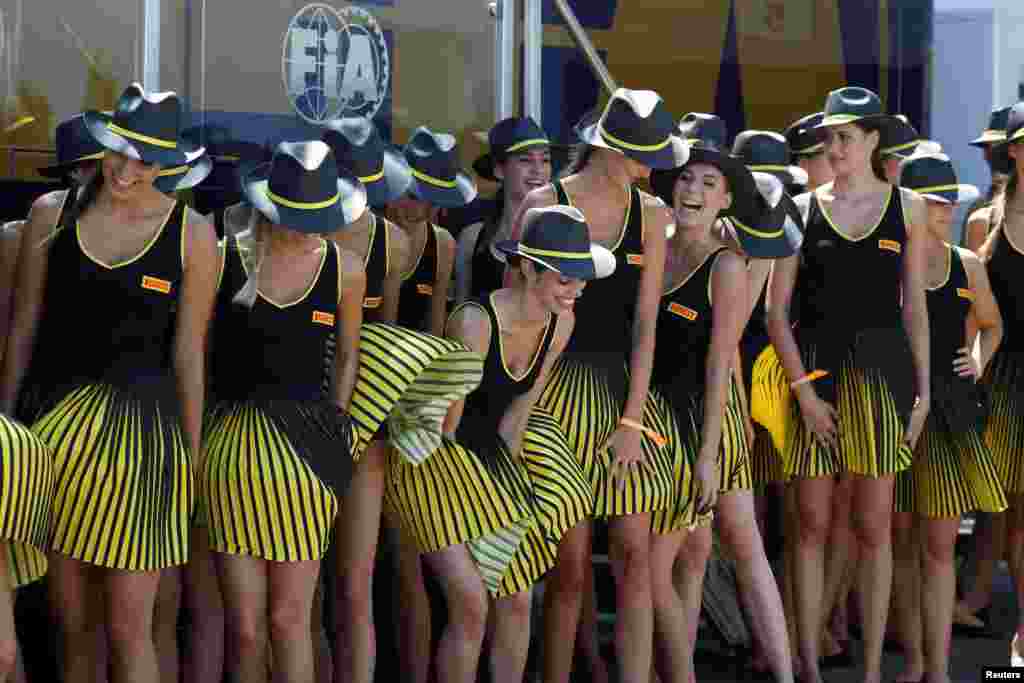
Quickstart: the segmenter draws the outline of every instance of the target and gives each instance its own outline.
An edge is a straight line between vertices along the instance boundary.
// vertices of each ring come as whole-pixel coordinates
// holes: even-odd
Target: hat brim
[[[177,146],[172,149],[137,141],[132,141],[112,131],[107,125],[112,121],[112,116],[99,111],[88,111],[82,114],[86,129],[97,142],[107,149],[147,164],[157,164],[164,167],[173,167],[191,163],[204,153],[204,149],[183,138],[179,138],[176,142]]]
[[[747,168],[752,172],[764,172],[769,173],[777,178],[785,185],[789,185],[806,186],[809,182],[809,175],[803,168],[793,165],[788,165],[779,167],[773,166],[767,166],[751,165]]]
[[[491,151],[488,151],[475,160],[471,166],[478,177],[494,182],[502,182],[494,173],[494,167],[496,162]],[[522,146],[509,154],[510,156],[538,148],[550,148],[555,146],[550,141],[544,140]]]
[[[101,161],[103,152],[87,155],[65,162],[38,168],[37,173],[44,177],[57,179],[61,179],[65,177],[81,164],[90,161]]]
[[[408,191],[420,200],[441,208],[456,208],[464,206],[473,200],[477,195],[477,188],[471,179],[463,173],[457,173],[452,185],[443,187],[417,178],[414,175]]]
[[[633,147],[618,146],[606,140],[600,133],[599,124],[595,123],[580,130],[579,136],[582,141],[589,145],[616,151],[652,169],[665,170],[678,168],[683,166],[689,161],[691,154],[690,146],[680,137],[676,135],[670,135],[667,141],[662,145],[658,145],[656,149],[637,149]]]
[[[242,191],[248,203],[274,224],[283,226],[298,232],[314,234],[327,234],[335,232],[357,220],[367,209],[367,197],[365,189],[355,176],[350,174],[340,175],[337,182],[339,200],[328,207],[313,209],[305,209],[295,208],[276,203],[268,195],[268,180],[271,164],[266,162],[256,168],[242,180]]]
[[[967,184],[958,184],[943,190],[928,192],[919,192],[919,194],[926,199],[946,204],[967,204],[972,203],[980,197],[980,190],[975,186]]]
[[[982,148],[988,146],[1001,143],[1006,140],[1005,132],[997,130],[985,130],[982,135],[968,143],[971,146]]]
[[[835,114],[825,116],[820,124],[814,126],[814,129],[820,129],[833,127],[863,121],[870,121],[882,123],[884,125],[889,125],[898,120],[894,115],[886,114],[854,115],[844,114]]]
[[[775,175],[758,172],[754,174],[757,189],[757,201],[743,206],[729,218],[741,247],[748,257],[762,259],[774,259],[792,256],[799,250],[804,238],[800,213],[792,198],[786,193],[780,180]]]
[[[540,258],[533,255],[524,254],[520,249],[520,242],[513,240],[505,240],[494,244],[494,250],[506,256],[518,256],[534,262],[548,269],[567,277],[588,281],[607,277],[614,273],[616,266],[616,258],[612,252],[603,246],[592,243],[590,248],[591,254],[591,259],[581,258],[568,259],[554,258]]]
[[[378,179],[370,181],[362,180],[367,194],[368,202],[371,206],[380,207],[399,198],[408,192],[413,182],[411,170],[401,153],[388,147],[383,152],[383,175]]]
[[[674,186],[683,170],[690,165],[700,163],[711,165],[719,169],[727,180],[729,191],[733,198],[733,206],[722,212],[723,216],[730,215],[738,202],[755,200],[756,188],[752,174],[739,158],[726,153],[699,147],[691,147],[688,162],[682,166],[668,170],[656,170],[651,174],[650,183],[653,193],[671,208],[674,206],[673,200]]]
[[[207,154],[191,165],[186,172],[173,175],[160,175],[155,179],[153,184],[155,188],[164,193],[169,193],[189,189],[201,183],[213,170],[213,161]]]

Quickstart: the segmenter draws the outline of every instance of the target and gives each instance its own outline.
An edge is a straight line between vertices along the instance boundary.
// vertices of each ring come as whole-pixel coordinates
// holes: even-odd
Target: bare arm
[[[925,290],[925,274],[927,266],[926,242],[927,216],[925,200],[909,190],[901,190],[907,219],[907,242],[903,265],[903,318],[914,363],[917,399],[906,427],[906,442],[913,448],[923,428],[930,406],[930,353],[929,322]]]
[[[430,325],[429,332],[436,336],[442,336],[444,332],[447,304],[447,295],[451,279],[454,264],[455,248],[455,241],[445,229],[438,229],[437,238],[437,272],[431,298]]]
[[[967,249],[977,253],[988,237],[992,207],[985,207],[972,213],[969,217],[965,225],[964,244]]]
[[[455,260],[455,301],[456,305],[468,299],[472,290],[472,262],[475,249],[482,227],[482,223],[477,223],[467,227],[460,233],[457,244]]]
[[[181,289],[178,300],[177,328],[174,343],[174,359],[183,429],[198,471],[202,457],[201,436],[205,395],[207,335],[212,317],[218,281],[220,276],[221,259],[213,226],[189,208],[186,220],[187,233],[185,264]]]
[[[485,358],[488,352],[492,333],[490,317],[480,305],[474,302],[470,302],[457,308],[449,319],[445,333],[447,337],[458,341],[462,343]],[[450,437],[454,435],[461,421],[464,407],[464,398],[451,404],[445,419],[443,429],[444,433]]]
[[[363,310],[362,305],[366,288],[366,274],[360,259],[352,253],[339,248],[340,284],[336,322],[336,335],[337,341],[334,362],[333,398],[338,407],[348,412],[358,373],[360,331],[363,321]]]
[[[19,249],[17,264],[14,277],[14,289],[19,295],[14,298],[10,324],[6,336],[7,344],[3,359],[3,372],[0,378],[0,413],[8,414],[12,412],[26,372],[31,361],[39,321],[43,313],[43,300],[46,280],[50,242],[42,243],[51,234],[67,192],[59,191],[42,196],[33,203],[27,222],[23,229],[24,248]]]
[[[978,375],[982,374],[1002,341],[1003,331],[1003,321],[984,266],[979,257],[973,253],[960,249],[960,254],[968,276],[970,288],[973,294],[973,299],[966,324],[967,350],[977,347],[975,359]]]
[[[380,219],[388,231],[388,271],[382,289],[382,301],[380,307],[366,314],[375,322],[394,323],[398,316],[402,276],[411,267],[410,260],[410,244],[408,236],[399,228],[390,222]]]
[[[0,364],[2,361],[11,322],[14,286],[18,257],[21,245],[25,221],[12,221],[0,227]]]

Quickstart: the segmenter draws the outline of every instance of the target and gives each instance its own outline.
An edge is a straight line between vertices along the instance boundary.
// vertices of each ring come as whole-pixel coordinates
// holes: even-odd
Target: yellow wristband
[[[667,440],[664,436],[636,421],[628,418],[620,418],[620,425],[639,431],[650,438],[660,449],[667,445]]]
[[[831,374],[827,371],[819,369],[811,372],[797,380],[790,383],[790,388],[795,388],[801,385],[809,383]]]

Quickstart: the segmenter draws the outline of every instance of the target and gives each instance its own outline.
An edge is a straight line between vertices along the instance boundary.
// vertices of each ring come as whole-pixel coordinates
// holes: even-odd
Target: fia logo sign
[[[374,116],[385,100],[389,88],[390,67],[388,50],[383,33],[372,14],[360,7],[348,6],[338,10],[327,4],[315,3],[302,7],[290,22],[283,39],[282,75],[286,92],[297,114],[309,123],[320,124],[342,116]]]

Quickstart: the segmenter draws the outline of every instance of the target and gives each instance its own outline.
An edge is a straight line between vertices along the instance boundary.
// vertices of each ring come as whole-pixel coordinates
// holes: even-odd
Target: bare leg
[[[890,603],[892,575],[892,527],[891,520],[893,504],[894,474],[875,478],[850,475],[853,480],[853,506],[854,526],[860,553],[858,592],[860,597],[864,637],[865,683],[878,683],[881,679],[881,663],[886,624]]]
[[[972,550],[975,557],[976,568],[973,584],[964,597],[960,609],[967,614],[973,614],[989,605],[998,562],[1003,556],[1007,533],[1006,529],[1008,513],[988,513],[987,523],[983,524],[978,533],[972,536]]]
[[[491,644],[490,659],[491,679],[493,683],[520,683],[524,680],[530,639],[530,616],[532,591],[529,589],[493,602],[493,636]]]
[[[1008,552],[1008,563],[1016,591],[1018,606],[1018,624],[1016,630],[1015,644],[1018,650],[1024,653],[1024,609],[1020,609],[1024,602],[1024,496],[1016,494],[1009,498],[1009,508],[1006,514],[1007,518],[1006,548]]]
[[[568,683],[571,672],[582,597],[585,585],[585,574],[590,563],[590,523],[581,522],[564,536],[559,546],[556,566],[550,572],[546,581],[544,597],[544,683]]]
[[[797,629],[800,641],[799,646],[801,673],[803,679],[815,683],[820,680],[819,663],[819,646],[823,621],[822,604],[824,588],[824,570],[825,548],[831,524],[832,496],[834,485],[832,477],[796,480],[792,484],[796,489],[799,531],[796,544],[793,577]]]
[[[14,617],[14,596],[7,568],[8,547],[7,543],[0,543],[0,577],[0,682],[5,682],[14,679],[17,667],[18,651]]]
[[[106,639],[103,626],[104,614],[104,600],[97,569],[62,555],[51,553],[49,560],[49,582],[50,598],[61,633],[62,674],[64,683],[90,683],[96,680],[106,680],[105,664],[101,679],[99,662],[106,662]]]
[[[224,677],[225,649],[225,622],[224,607],[213,554],[210,549],[208,530],[201,527],[193,527],[189,562],[183,569],[185,604],[191,616],[183,662],[185,683],[221,683]]]
[[[702,597],[703,582],[713,543],[711,524],[709,524],[689,531],[683,541],[683,547],[677,556],[674,571],[674,579],[677,589],[684,605],[689,650],[691,654],[690,681],[694,681],[695,677],[692,661],[699,626]]]
[[[759,640],[763,646],[776,680],[782,683],[793,682],[792,657],[780,595],[754,518],[753,496],[747,489],[725,493],[719,500],[717,515],[722,542],[729,548],[735,561],[741,598]]]
[[[645,513],[613,518],[609,522],[609,555],[616,582],[616,604],[617,614],[615,629],[617,663],[620,683],[646,683],[651,672],[653,640],[653,606],[651,592],[650,547],[650,513]]]
[[[675,584],[674,567],[685,536],[685,530],[669,534],[652,536],[651,566],[652,576],[652,592],[654,608],[656,668],[663,683],[688,683],[692,666],[692,653],[687,624],[688,612]]]
[[[893,536],[895,544],[893,552],[893,615],[904,649],[904,670],[897,679],[897,683],[919,682],[924,671],[924,658],[922,638],[921,579],[920,573],[922,548],[918,542],[918,531],[914,514],[908,513],[894,513],[893,518]]]
[[[579,624],[576,635],[578,648],[582,653],[590,670],[590,677],[591,683],[608,683],[610,673],[601,651],[599,637],[600,626],[599,621],[600,612],[596,587],[594,564],[589,560],[584,566],[584,584]]]
[[[437,650],[437,670],[438,680],[447,683],[475,683],[486,623],[488,598],[482,579],[465,546],[459,544],[424,556],[437,575],[444,591],[448,610],[448,621]]]
[[[856,542],[851,525],[851,506],[852,483],[849,479],[842,478],[834,487],[832,502],[832,520],[825,567],[825,579],[822,609],[823,625],[823,639],[830,644],[831,652],[825,651],[825,655],[835,654],[841,650],[830,636],[829,624],[834,611],[838,609],[841,593],[848,574],[851,551]]]
[[[178,617],[181,604],[182,582],[182,568],[172,567],[161,572],[157,595],[154,608],[154,639],[162,683],[178,683],[180,665],[177,632]]]
[[[786,483],[784,487],[782,513],[784,530],[782,564],[782,596],[783,606],[791,647],[799,645],[796,626],[794,584],[796,548],[798,542],[799,526],[796,493],[796,486]],[[799,661],[799,653],[794,650],[794,670],[798,672]]]
[[[227,663],[227,669],[233,674],[234,680],[243,683],[267,683],[269,676],[268,586],[267,563],[263,560],[247,556],[218,554],[217,559],[228,627],[230,650],[234,660]]]
[[[959,525],[959,518],[921,520],[924,532],[921,537],[922,553],[921,575],[922,579],[922,620],[925,626],[924,650],[926,659],[925,666],[928,683],[949,683],[948,666],[948,647],[952,618],[955,587],[954,551]]]
[[[313,645],[310,626],[313,599],[320,568],[320,560],[295,562],[269,562],[267,569],[267,580],[269,591],[269,630],[274,662],[274,680],[283,683],[314,683],[315,673],[313,657]]]
[[[159,679],[160,672],[153,635],[154,607],[160,579],[161,571],[133,572],[118,570],[103,570],[105,588],[106,616],[110,647],[110,666],[112,683],[151,683]]]
[[[427,592],[424,572],[423,557],[418,551],[414,542],[399,529],[390,528],[389,536],[395,547],[394,556],[398,564],[394,579],[399,599],[396,604],[401,606],[401,612],[396,615],[395,622],[398,633],[398,644],[403,672],[408,672],[409,683],[426,683],[429,677],[432,657],[432,617],[430,600]]]
[[[319,683],[330,683],[333,679],[333,666],[329,640],[324,625],[323,586],[318,576],[312,604],[310,626],[310,635],[313,643],[315,680]]]
[[[375,629],[372,606],[372,579],[379,533],[387,454],[386,441],[373,441],[357,464],[347,493],[343,500],[336,527],[337,541],[337,587],[335,601],[336,616],[335,679],[348,683],[372,683],[374,677],[375,641]]]

